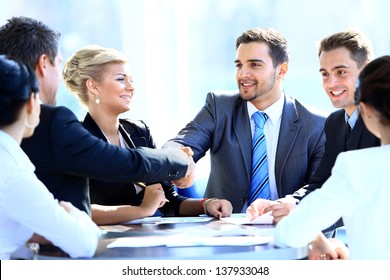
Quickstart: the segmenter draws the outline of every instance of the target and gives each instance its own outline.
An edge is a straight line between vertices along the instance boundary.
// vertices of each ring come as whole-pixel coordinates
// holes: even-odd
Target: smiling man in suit
[[[366,148],[380,145],[380,140],[368,131],[360,115],[357,107],[354,103],[355,88],[358,76],[363,67],[370,61],[373,53],[370,41],[362,33],[352,30],[348,30],[329,35],[320,41],[318,52],[320,68],[319,71],[322,77],[323,85],[324,90],[330,99],[334,107],[340,109],[330,114],[325,123],[325,131],[326,139],[324,155],[318,168],[312,177],[309,184],[295,193],[291,198],[298,202],[311,192],[321,187],[330,176],[337,157],[342,152],[353,150]],[[249,217],[254,218],[265,211],[272,211],[274,217],[274,221],[277,222],[285,216],[289,214],[292,209],[295,208],[295,204],[287,203],[281,203],[272,205],[267,207],[266,203],[260,201],[248,211]],[[336,225],[328,230],[342,225],[340,220]]]
[[[186,184],[191,185],[191,180],[186,181],[192,174],[194,167],[190,149],[186,148],[184,152],[177,149],[163,150],[145,148],[131,149],[126,149],[111,145],[95,137],[86,130],[70,110],[62,106],[55,106],[57,89],[61,79],[61,66],[62,58],[58,43],[60,34],[39,21],[24,17],[13,17],[0,28],[0,54],[4,54],[14,59],[25,63],[33,69],[39,81],[39,95],[42,102],[41,109],[40,123],[33,136],[23,141],[21,147],[36,167],[36,175],[46,186],[56,199],[70,202],[79,209],[89,213],[90,207],[88,177],[109,181],[137,181],[152,182],[166,180],[175,180],[188,176],[183,180]]]
[[[252,148],[252,142],[255,124],[253,118],[254,113],[261,112],[266,119],[263,131],[265,136],[267,163],[262,173],[267,175],[264,181],[268,188],[265,198],[269,202],[293,193],[308,183],[310,177],[317,168],[323,154],[325,139],[323,129],[325,120],[325,116],[313,109],[309,109],[293,98],[286,95],[283,90],[283,82],[288,70],[289,54],[286,39],[278,32],[272,29],[253,28],[243,33],[236,41],[236,77],[239,93],[223,92],[212,92],[207,95],[206,104],[197,115],[177,136],[166,143],[164,147],[181,146],[190,146],[194,152],[194,161],[198,160],[210,150],[211,166],[211,171],[204,197],[217,197],[229,200],[233,206],[233,212],[245,212],[248,204],[248,197],[251,193],[252,169]]]

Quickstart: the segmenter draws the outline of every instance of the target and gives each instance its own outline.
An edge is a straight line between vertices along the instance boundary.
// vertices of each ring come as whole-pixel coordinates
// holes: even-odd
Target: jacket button
[[[168,175],[170,177],[177,177],[179,175],[179,171],[173,171],[173,170],[169,172]]]

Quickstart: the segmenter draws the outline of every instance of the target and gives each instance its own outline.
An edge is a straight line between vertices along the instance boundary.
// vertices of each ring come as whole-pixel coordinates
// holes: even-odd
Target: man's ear
[[[282,77],[280,78],[284,78],[284,77],[286,74],[288,70],[288,63],[285,62],[283,63],[279,66],[279,71],[278,76]]]
[[[47,63],[50,63],[49,57],[45,54],[41,54],[39,58],[36,67],[35,72],[40,75],[44,77],[45,77],[47,68]]]

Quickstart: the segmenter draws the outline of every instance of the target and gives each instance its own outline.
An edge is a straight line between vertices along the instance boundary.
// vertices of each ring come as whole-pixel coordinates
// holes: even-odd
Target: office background
[[[65,61],[74,52],[85,45],[94,44],[116,48],[125,53],[129,58],[134,81],[135,93],[132,104],[132,109],[124,117],[144,120],[150,127],[158,148],[196,115],[204,103],[207,92],[220,89],[237,90],[235,79],[235,39],[244,31],[253,27],[271,27],[280,31],[289,41],[291,59],[288,73],[285,79],[284,86],[286,93],[305,103],[327,111],[334,110],[328,98],[323,91],[319,71],[316,45],[320,39],[331,33],[351,28],[360,30],[370,38],[373,43],[376,56],[389,54],[390,46],[390,18],[388,14],[390,4],[385,0],[332,0],[324,1],[302,0],[292,1],[286,0],[74,0],[0,0],[0,24],[3,25],[11,16],[26,16],[38,19],[62,33],[61,50]],[[85,109],[61,84],[58,94],[58,105],[65,105],[72,109],[81,120],[85,116]],[[208,174],[208,158],[200,160],[197,169],[197,182],[201,185],[205,184]]]

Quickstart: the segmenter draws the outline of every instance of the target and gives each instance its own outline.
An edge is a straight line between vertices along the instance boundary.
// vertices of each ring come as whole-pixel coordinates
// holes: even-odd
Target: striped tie
[[[266,149],[266,141],[265,136],[263,131],[264,125],[268,117],[265,113],[259,112],[253,113],[253,119],[255,123],[254,135],[252,141],[252,173],[250,191],[247,200],[247,206],[251,205],[252,202],[258,198],[270,199],[270,194],[268,174],[268,169]]]

